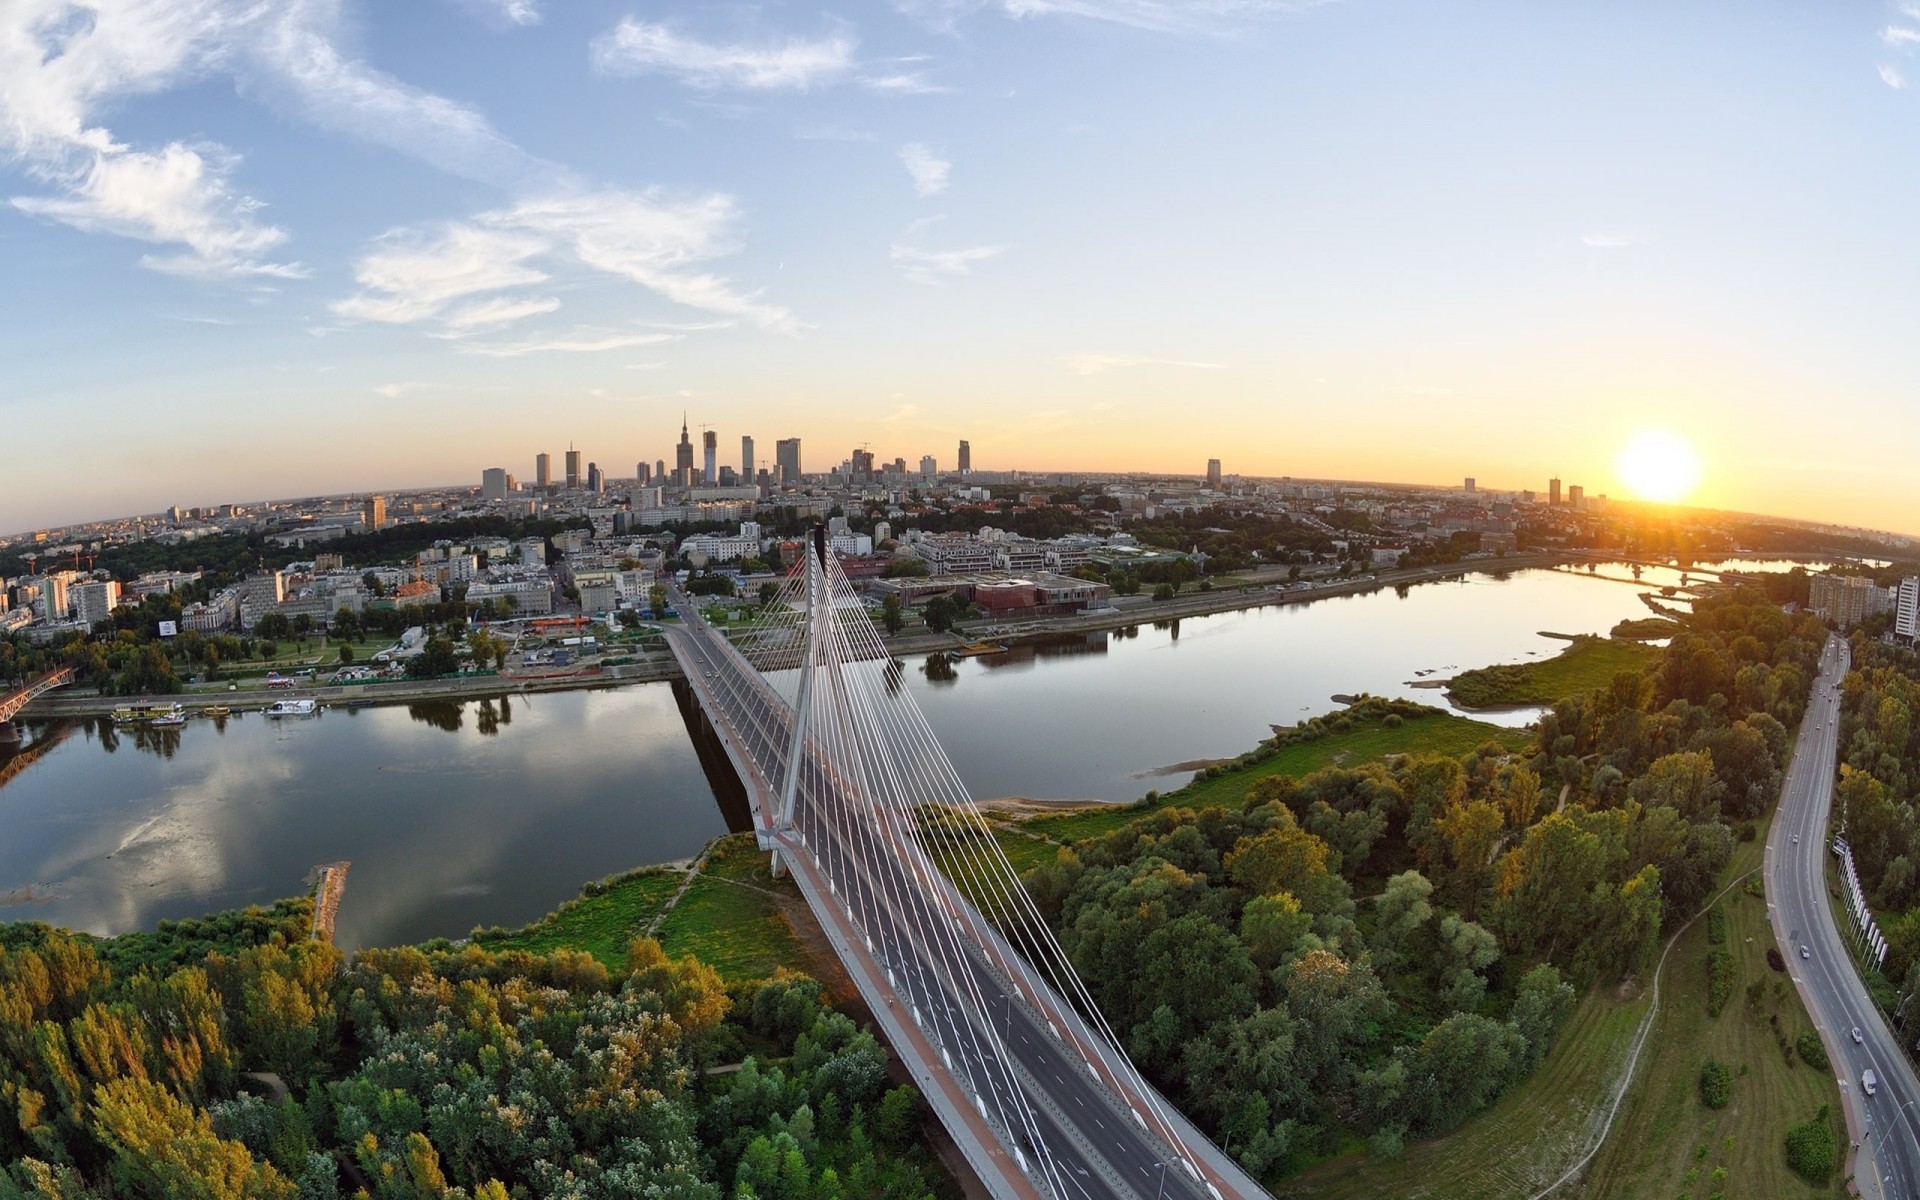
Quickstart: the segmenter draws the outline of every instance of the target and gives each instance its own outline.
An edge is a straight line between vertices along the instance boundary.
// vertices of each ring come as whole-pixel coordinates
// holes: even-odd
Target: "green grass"
[[[478,935],[475,942],[491,950],[517,949],[542,954],[563,948],[585,950],[613,971],[625,970],[629,941],[645,934],[687,877],[681,872],[650,867],[615,878],[604,885],[589,885],[595,894],[584,893],[539,921],[504,936]]]
[[[1380,721],[1365,722],[1346,732],[1329,734],[1317,740],[1289,745],[1267,760],[1162,794],[1154,801],[1028,819],[1022,823],[1029,830],[1061,842],[1073,842],[1103,835],[1153,811],[1172,806],[1198,808],[1239,804],[1258,780],[1275,775],[1304,776],[1331,766],[1353,766],[1398,754],[1438,754],[1457,758],[1491,740],[1515,750],[1526,745],[1529,734],[1445,713],[1404,720],[1396,729]]]
[[[1663,969],[1660,1008],[1612,1130],[1580,1176],[1553,1195],[1590,1200],[1726,1195],[1794,1200],[1838,1194],[1837,1184],[1814,1189],[1784,1165],[1786,1129],[1839,1099],[1833,1076],[1782,1055],[1768,1018],[1777,1015],[1789,1042],[1810,1025],[1789,981],[1783,996],[1774,995],[1765,953],[1773,942],[1763,899],[1746,894],[1744,884],[1717,902],[1727,915],[1727,946],[1736,956],[1735,996],[1718,1018],[1706,1017],[1707,921],[1695,921],[1677,942]],[[1598,988],[1578,1005],[1541,1068],[1486,1112],[1447,1136],[1413,1144],[1392,1161],[1353,1154],[1316,1165],[1272,1190],[1282,1200],[1372,1200],[1385,1196],[1419,1200],[1526,1200],[1554,1181],[1594,1143],[1649,1000],[1644,988],[1623,997],[1616,989]],[[1698,1099],[1698,1072],[1709,1055],[1729,1065],[1735,1074],[1730,1106],[1709,1111]],[[1764,837],[1740,846],[1722,884],[1759,868]],[[1758,1013],[1747,1008],[1745,986],[1757,978],[1768,980],[1767,997]]]
[[[780,907],[780,895],[798,902],[798,895],[789,881],[772,879],[769,855],[756,849],[752,834],[739,834],[712,843],[702,871],[660,922],[656,935],[670,956],[692,955],[718,971],[729,982],[765,978],[781,967],[804,971],[807,967],[802,948]]]
[[[1645,671],[1660,655],[1659,649],[1628,641],[1581,636],[1554,658],[1536,663],[1498,665],[1466,671],[1452,680],[1447,694],[1459,704],[1476,708],[1512,705],[1550,704],[1564,697],[1605,687],[1620,671]]]

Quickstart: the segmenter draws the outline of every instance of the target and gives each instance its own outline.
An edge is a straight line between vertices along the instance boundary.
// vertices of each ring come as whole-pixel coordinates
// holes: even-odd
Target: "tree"
[[[453,673],[459,669],[458,656],[452,641],[446,637],[437,635],[428,639],[421,654],[411,660],[407,669],[409,675],[418,678],[432,679]]]
[[[888,595],[883,603],[881,614],[883,627],[889,635],[896,634],[904,627],[905,622],[900,596],[896,593]]]
[[[338,660],[343,666],[351,664],[354,660],[354,654],[352,646],[343,642],[338,648]]]
[[[927,627],[937,632],[946,632],[952,630],[957,620],[957,606],[949,596],[941,595],[928,600],[922,608],[922,618]]]

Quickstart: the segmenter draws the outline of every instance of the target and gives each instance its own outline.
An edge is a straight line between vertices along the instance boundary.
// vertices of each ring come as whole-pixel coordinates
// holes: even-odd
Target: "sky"
[[[0,532],[234,500],[473,482],[491,465],[532,480],[535,453],[576,447],[616,477],[671,454],[682,418],[717,429],[724,463],[750,434],[769,464],[777,437],[802,436],[807,470],[837,465],[855,446],[948,468],[966,437],[977,469],[1190,471],[1219,456],[1229,473],[1545,488],[1548,476],[1623,495],[1615,456],[1637,431],[1663,428],[1698,448],[1702,504],[1915,531],[1911,479],[1920,448],[1915,216],[1920,190],[1920,3],[1433,2],[1425,0],[882,0],[844,5],[523,0],[4,0],[0,21]]]

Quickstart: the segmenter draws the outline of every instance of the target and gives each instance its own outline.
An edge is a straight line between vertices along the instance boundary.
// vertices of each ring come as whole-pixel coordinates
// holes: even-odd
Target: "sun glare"
[[[1623,447],[1616,462],[1617,474],[1636,498],[1661,503],[1673,503],[1687,498],[1699,484],[1702,472],[1699,458],[1690,444],[1670,431],[1649,428],[1634,434]]]

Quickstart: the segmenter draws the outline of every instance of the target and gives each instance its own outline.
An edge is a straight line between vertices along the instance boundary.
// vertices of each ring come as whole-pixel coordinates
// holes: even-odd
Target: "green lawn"
[[[1491,740],[1515,750],[1525,746],[1530,734],[1448,714],[1437,714],[1405,720],[1398,728],[1390,728],[1382,721],[1365,722],[1343,733],[1332,733],[1315,741],[1291,744],[1266,761],[1228,772],[1218,777],[1188,784],[1153,801],[1026,819],[1025,828],[1060,842],[1073,842],[1105,834],[1155,810],[1172,806],[1199,808],[1240,803],[1255,783],[1271,775],[1303,776],[1330,766],[1353,766],[1397,754],[1436,754],[1459,757]]]
[[[1661,1006],[1614,1124],[1586,1169],[1553,1196],[1591,1200],[1730,1196],[1798,1200],[1841,1194],[1838,1177],[1826,1188],[1813,1188],[1786,1169],[1783,1148],[1786,1129],[1839,1099],[1834,1077],[1782,1054],[1772,1026],[1775,1016],[1790,1043],[1809,1023],[1790,984],[1777,994],[1764,952],[1773,942],[1762,899],[1746,894],[1744,883],[1718,901],[1727,916],[1727,943],[1738,972],[1733,997],[1717,1019],[1705,1015],[1707,921],[1697,920],[1676,942],[1662,973]],[[1396,1160],[1375,1160],[1361,1152],[1316,1165],[1273,1189],[1280,1199],[1371,1200],[1387,1196],[1420,1200],[1527,1200],[1555,1181],[1596,1142],[1649,999],[1647,990],[1600,988],[1583,998],[1541,1068],[1486,1112],[1446,1136],[1410,1145]],[[1730,1066],[1735,1075],[1729,1107],[1710,1111],[1698,1100],[1698,1072],[1709,1054]],[[1765,833],[1739,847],[1722,885],[1758,869]],[[1755,979],[1766,981],[1760,1005],[1750,1010],[1744,990]]]
[[[1662,651],[1630,641],[1585,636],[1577,638],[1554,658],[1534,663],[1498,665],[1466,671],[1452,679],[1447,694],[1460,705],[1477,708],[1511,705],[1550,704],[1567,696],[1604,687],[1621,671],[1644,671],[1651,666]]]
[[[680,871],[650,868],[617,877],[596,894],[583,894],[541,920],[501,937],[480,935],[475,941],[491,950],[517,949],[543,954],[564,947],[588,952],[613,971],[625,970],[628,942],[645,934],[687,877]]]
[[[711,845],[702,872],[660,922],[656,934],[669,956],[694,955],[730,982],[768,977],[780,966],[803,971],[807,968],[801,947],[776,898],[781,895],[799,901],[791,881],[772,879],[769,856],[756,848],[753,834],[739,834],[720,839]]]

